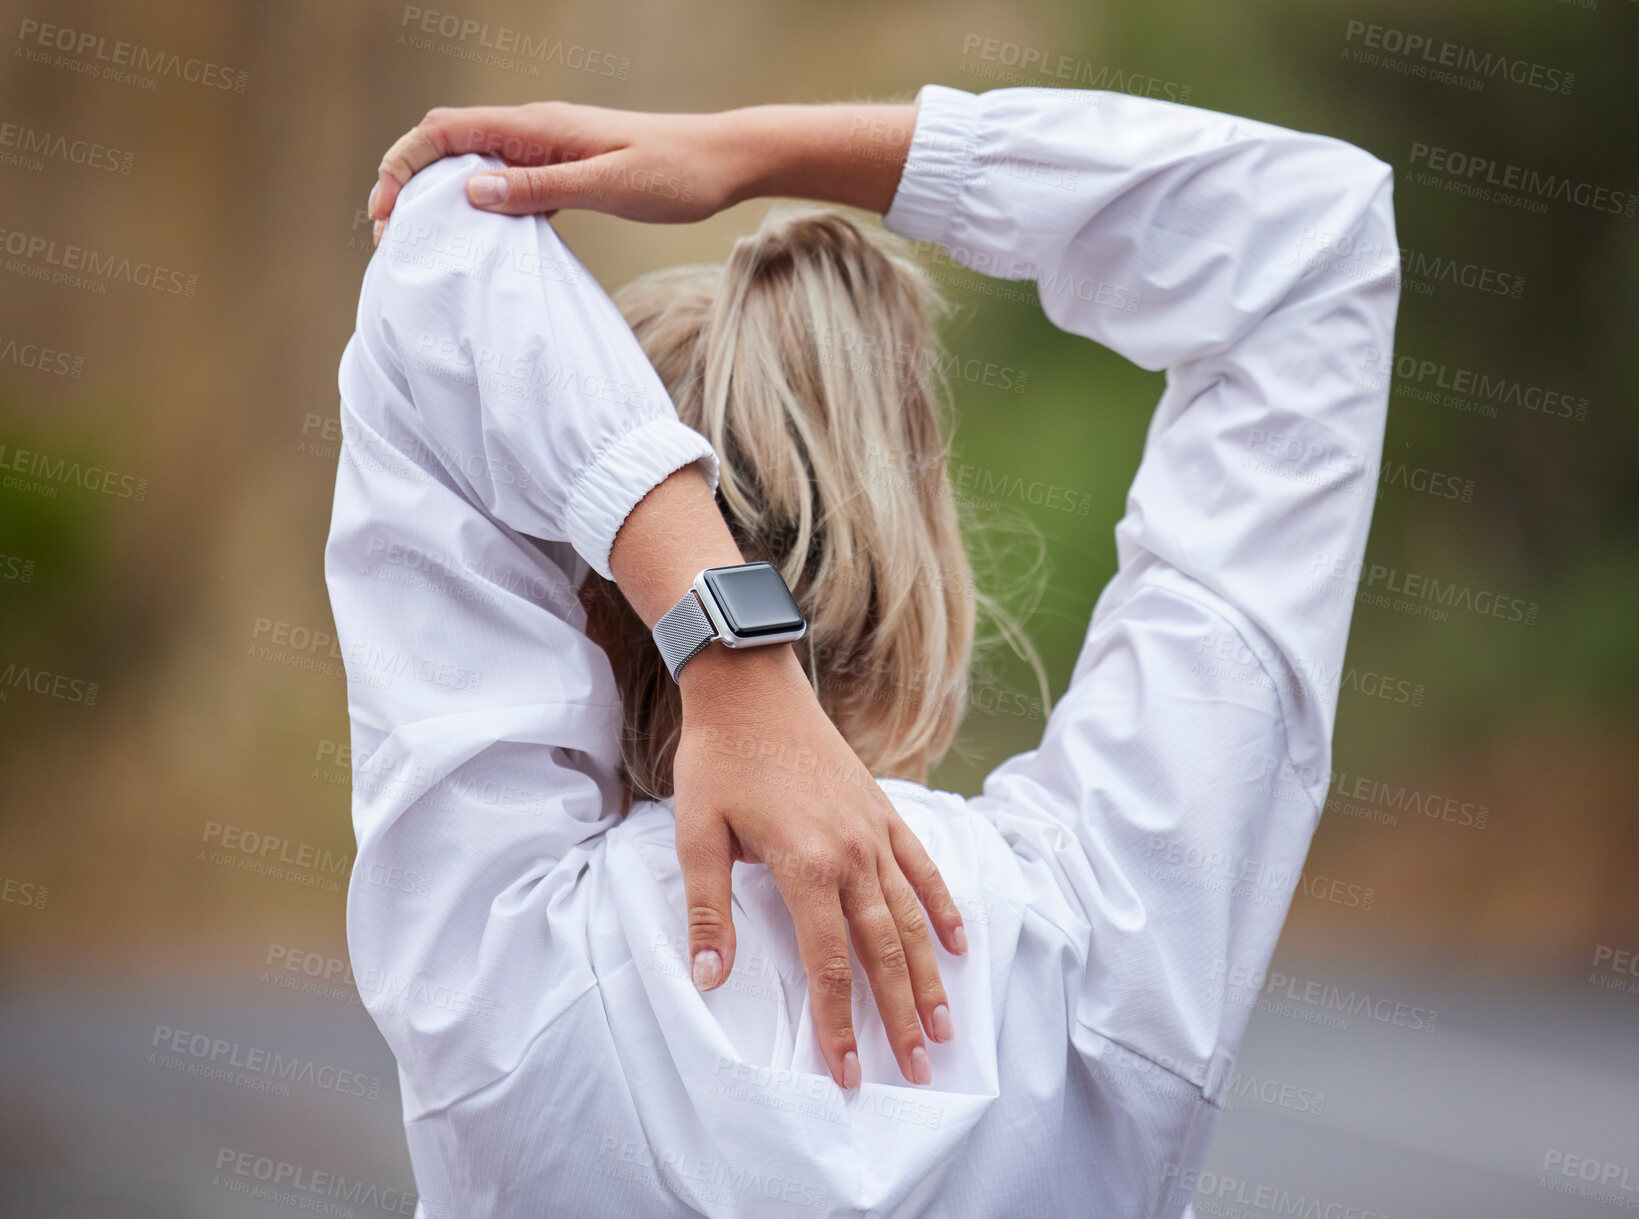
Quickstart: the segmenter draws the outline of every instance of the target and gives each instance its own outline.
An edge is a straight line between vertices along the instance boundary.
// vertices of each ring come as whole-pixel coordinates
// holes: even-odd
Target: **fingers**
[[[808,979],[810,1004],[821,1049],[836,1084],[851,1091],[859,1086],[862,1078],[852,1020],[852,972],[847,940],[847,927],[833,877],[831,884],[806,879],[775,875],[793,917],[801,959]]]
[[[524,215],[570,207],[597,209],[608,193],[605,188],[609,158],[601,156],[582,161],[573,161],[547,166],[518,167],[480,173],[468,180],[468,197],[475,207],[502,214]]]
[[[912,987],[908,954],[898,923],[884,896],[883,888],[874,870],[861,868],[842,892],[842,907],[856,951],[870,981],[876,1004],[902,1075],[911,1082],[924,1085],[932,1082],[931,1064],[926,1053],[923,1028]]]
[[[692,980],[700,991],[709,991],[724,983],[732,970],[736,942],[732,916],[732,875],[733,857],[730,827],[719,816],[680,816],[677,825],[677,851],[685,885],[688,912],[689,956]]]
[[[887,859],[878,866],[883,895],[895,921],[907,968],[910,988],[922,1027],[937,1043],[952,1040],[954,1030],[948,1004],[935,957],[931,936],[916,895],[892,859]]]
[[[443,137],[440,129],[428,126],[424,122],[403,135],[391,147],[383,158],[378,170],[378,180],[372,192],[367,206],[370,218],[383,221],[390,213],[403,186],[420,169],[445,155],[446,145],[440,144]]]
[[[889,819],[889,838],[895,860],[925,909],[941,943],[955,956],[967,953],[968,945],[962,917],[937,867],[920,842],[896,814]]]
[[[371,220],[384,221],[391,213],[402,188],[416,172],[443,156],[460,153],[477,152],[498,156],[514,164],[537,164],[553,157],[541,130],[542,113],[539,107],[497,107],[438,108],[428,112],[423,120],[397,140],[383,158],[366,207]]]

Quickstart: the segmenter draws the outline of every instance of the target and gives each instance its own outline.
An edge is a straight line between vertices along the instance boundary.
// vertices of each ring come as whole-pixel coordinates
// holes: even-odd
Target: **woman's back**
[[[970,952],[938,958],[957,1037],[929,1047],[933,1085],[904,1085],[861,985],[854,996],[864,1087],[843,1093],[820,1060],[788,913],[761,865],[735,865],[736,969],[722,989],[700,994],[685,969],[688,926],[668,806],[644,802],[620,819],[620,705],[607,657],[586,636],[575,592],[645,488],[710,449],[676,420],[617,314],[545,223],[473,212],[460,187],[483,158],[450,158],[411,181],[368,276],[342,374],[344,453],[326,562],[353,714],[357,861],[349,898],[349,937],[361,993],[398,1058],[411,1151],[427,1215],[715,1214],[1172,1215],[1185,1207],[1246,1023],[1245,993],[1267,966],[1319,812],[1352,597],[1345,584],[1363,556],[1386,395],[1356,371],[1391,344],[1396,284],[1387,268],[1337,276],[1302,261],[1306,240],[1393,250],[1387,168],[1343,144],[1143,99],[1010,89],[978,97],[929,86],[889,227],[946,245],[962,262],[1037,282],[1052,320],[1169,375],[1117,539],[1121,569],[1098,600],[1076,668],[1037,749],[1006,762],[971,800],[891,780],[882,787],[933,858],[967,920]],[[542,400],[528,370],[553,362],[639,389],[643,410],[597,397]],[[725,766],[771,765],[724,740]],[[790,767],[790,800],[825,778]],[[1054,173],[1016,175],[1022,157]]]
[[[939,960],[960,1037],[929,1047],[936,1082],[928,1088],[908,1087],[899,1074],[863,980],[855,985],[853,1008],[865,1078],[857,1092],[833,1084],[812,1035],[808,993],[789,914],[765,867],[741,864],[734,871],[737,965],[727,984],[702,996],[689,980],[685,902],[669,806],[641,803],[582,860],[580,881],[541,912],[552,931],[586,938],[584,992],[535,1034],[521,1063],[500,1082],[407,1124],[422,1194],[458,1198],[471,1213],[612,1214],[1042,1215],[1091,1213],[1089,1199],[1160,1194],[1172,1159],[1207,1114],[1199,1088],[1073,1021],[1086,948],[1031,905],[1031,865],[1012,863],[995,825],[955,796],[892,780],[884,789],[933,855],[965,916],[970,952]],[[419,1177],[423,1163],[459,1164],[464,1179],[447,1187]]]

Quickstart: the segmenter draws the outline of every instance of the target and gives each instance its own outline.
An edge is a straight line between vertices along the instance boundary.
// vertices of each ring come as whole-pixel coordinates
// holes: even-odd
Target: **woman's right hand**
[[[891,204],[914,128],[915,105],[764,106],[705,115],[644,113],[552,101],[505,107],[442,108],[433,110],[386,152],[367,206],[378,237],[403,186],[415,172],[443,156],[477,152],[497,156],[508,163],[506,170],[477,173],[468,183],[468,198],[476,207],[508,214],[552,213],[563,208],[583,208],[641,221],[678,223],[702,220],[743,199],[766,195],[802,197],[886,212]]]

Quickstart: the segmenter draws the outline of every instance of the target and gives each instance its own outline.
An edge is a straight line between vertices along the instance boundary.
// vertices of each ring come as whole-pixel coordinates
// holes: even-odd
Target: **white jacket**
[[[935,1083],[920,1089],[902,1081],[861,980],[854,1004],[865,1084],[856,1095],[833,1086],[815,1040],[790,918],[764,867],[735,867],[736,971],[724,988],[703,996],[689,982],[684,899],[668,805],[644,803],[617,815],[617,691],[573,594],[589,567],[607,575],[612,539],[636,501],[682,464],[717,472],[707,441],[682,425],[621,316],[544,219],[499,217],[469,207],[462,184],[491,160],[471,154],[434,163],[408,184],[368,271],[340,375],[344,438],[325,569],[348,672],[358,853],[347,906],[350,945],[361,995],[398,1059],[409,1148],[426,1216],[758,1215],[1165,1216],[1185,1208],[1249,1015],[1244,998],[1269,961],[1322,806],[1340,669],[1374,498],[1388,394],[1370,364],[1390,349],[1398,294],[1389,168],[1345,143],[1168,103],[1107,93],[1008,88],[979,96],[928,85],[888,226],[993,276],[1035,280],[1050,319],[1168,377],[1117,534],[1120,570],[1099,598],[1071,684],[1036,749],[1000,765],[974,799],[891,780],[882,786],[938,865],[965,915],[970,954],[939,959],[958,1038],[928,1045]]]

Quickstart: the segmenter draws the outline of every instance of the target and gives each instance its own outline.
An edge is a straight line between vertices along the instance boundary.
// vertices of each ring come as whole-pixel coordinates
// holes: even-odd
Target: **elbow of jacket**
[[[1362,181],[1360,189],[1364,197],[1363,212],[1358,226],[1364,240],[1371,243],[1373,266],[1378,273],[1370,277],[1375,282],[1393,288],[1392,292],[1385,293],[1386,323],[1392,329],[1394,315],[1398,307],[1402,255],[1399,247],[1393,201],[1394,171],[1390,166],[1370,154],[1361,153]]]
[[[1395,174],[1392,166],[1365,150],[1351,145],[1350,171],[1344,181],[1345,187],[1360,213],[1359,227],[1369,239],[1383,244],[1398,257],[1398,249],[1393,206],[1393,187]]]
[[[1323,206],[1334,222],[1324,226],[1333,245],[1327,253],[1342,266],[1338,268],[1357,295],[1397,303],[1401,261],[1393,204],[1394,167],[1357,146],[1327,139],[1328,153],[1315,169],[1334,185]],[[1396,289],[1390,294],[1383,290],[1391,284]]]
[[[1347,236],[1356,242],[1363,239],[1394,241],[1392,196],[1395,173],[1392,166],[1359,146],[1331,137],[1305,136],[1302,174],[1326,187],[1311,194],[1311,205],[1329,221],[1328,228],[1339,237]],[[1335,225],[1338,221],[1354,223],[1341,233]]]
[[[1382,225],[1391,243],[1396,240],[1393,203],[1393,189],[1395,174],[1393,167],[1372,154],[1360,151],[1360,173],[1362,182],[1369,199],[1368,209],[1376,221]]]

